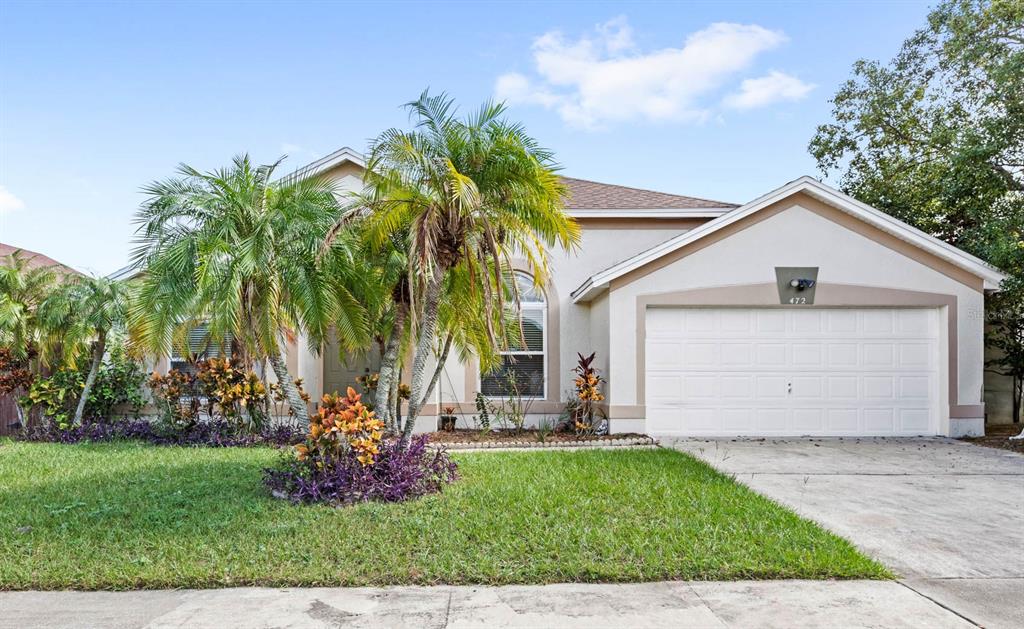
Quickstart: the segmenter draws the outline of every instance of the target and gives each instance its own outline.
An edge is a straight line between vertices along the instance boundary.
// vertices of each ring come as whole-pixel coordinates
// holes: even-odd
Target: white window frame
[[[186,357],[177,355],[177,348],[172,344],[171,350],[169,354],[164,357],[167,359],[168,371],[174,369],[173,362],[187,362]],[[204,320],[194,327],[204,326],[208,325],[208,320]],[[215,354],[206,357],[209,358],[220,356],[220,354]]]
[[[549,362],[548,357],[548,298],[546,292],[542,289],[535,287],[535,291],[541,296],[541,301],[520,302],[517,314],[521,325],[523,311],[530,310],[539,310],[541,315],[540,319],[542,324],[542,346],[540,351],[520,350],[502,350],[498,352],[499,357],[510,356],[534,356],[539,353],[542,357],[542,367],[543,371],[541,396],[530,396],[524,395],[521,399],[527,400],[542,401],[547,399]],[[525,277],[531,284],[535,281],[532,275],[524,271],[516,270],[513,275]],[[478,367],[477,372],[477,391],[482,392],[482,380],[484,375]],[[507,396],[493,396],[484,394],[489,400],[501,400]]]

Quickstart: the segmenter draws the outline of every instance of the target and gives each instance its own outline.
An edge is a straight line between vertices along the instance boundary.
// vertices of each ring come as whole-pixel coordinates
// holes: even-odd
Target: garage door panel
[[[910,433],[927,431],[929,424],[929,411],[925,408],[917,409],[901,409],[899,414],[900,418],[900,427],[901,431]]]
[[[889,310],[868,310],[860,312],[861,324],[861,331],[868,335],[875,335],[890,336],[894,331],[895,316],[893,311]]]
[[[790,394],[795,398],[803,400],[819,400],[823,398],[824,388],[823,382],[824,378],[817,375],[793,376],[790,381],[792,385]]]
[[[724,332],[750,332],[754,329],[753,324],[753,313],[748,310],[737,310],[724,311],[719,319],[719,329]]]
[[[717,433],[722,429],[734,433],[753,432],[753,427],[754,409],[750,408],[724,408],[719,410],[720,424],[714,428],[711,434]]]
[[[785,399],[787,395],[787,379],[783,376],[756,376],[756,397],[759,400],[772,399]]]
[[[683,375],[660,375],[651,377],[648,394],[651,401],[656,404],[663,402],[670,403],[683,398],[683,389],[682,387]]]
[[[785,332],[787,327],[785,312],[781,310],[758,310],[756,313],[756,331],[759,333],[769,333],[780,334]]]
[[[720,396],[727,399],[750,400],[754,394],[754,377],[750,375],[722,375],[720,378]]]
[[[826,345],[827,359],[826,367],[833,369],[843,367],[856,367],[859,363],[859,346],[854,343],[830,343]]]
[[[678,358],[686,368],[705,368],[717,366],[718,362],[719,345],[716,343],[709,343],[701,342],[699,343],[685,343],[681,349],[681,353]]]
[[[929,316],[930,312],[926,310],[912,309],[905,309],[897,311],[897,331],[901,334],[920,334],[931,335],[936,332],[933,328],[936,318]]]
[[[876,368],[881,367],[891,367],[895,365],[895,348],[893,343],[865,343],[862,347],[863,365]]]
[[[899,345],[899,366],[902,368],[918,368],[927,367],[933,360],[931,355],[932,351],[932,346],[924,343],[904,343]]]
[[[651,344],[648,348],[647,355],[650,365],[655,368],[669,368],[669,369],[682,367],[683,347],[682,343],[659,342]]]
[[[802,408],[793,410],[793,419],[792,426],[795,430],[809,434],[820,433],[825,430],[825,408]]]
[[[827,418],[826,431],[837,434],[858,434],[859,430],[859,412],[857,408],[833,408],[827,410]]]
[[[894,376],[865,376],[862,381],[863,383],[863,397],[870,399],[882,399],[889,400],[894,398],[895,389]]]
[[[802,367],[818,367],[822,366],[824,349],[820,343],[794,343],[792,346],[792,365]]]
[[[756,353],[756,365],[760,367],[783,366],[787,365],[787,345],[779,343],[758,343]]]
[[[756,419],[755,427],[756,432],[765,434],[778,433],[784,433],[788,427],[788,423],[789,413],[788,409],[772,408],[758,408],[755,413]]]
[[[715,374],[701,375],[688,375],[683,377],[683,389],[685,397],[691,400],[696,400],[708,398],[714,398],[718,396],[718,386],[719,376]]]
[[[737,343],[721,343],[721,363],[723,367],[744,367],[748,368],[754,365],[754,344],[751,342],[741,342]]]
[[[933,397],[932,379],[925,376],[899,376],[899,394],[901,398],[909,400],[921,400],[925,401]]]
[[[678,335],[685,331],[685,319],[675,314],[677,311],[670,309],[655,309],[648,310],[646,320],[646,332],[649,339]]]
[[[895,424],[894,411],[891,407],[881,409],[863,409],[864,423],[863,428],[864,434],[882,434],[895,432]]]
[[[856,312],[851,310],[833,310],[825,312],[825,316],[827,324],[826,328],[831,334],[854,333],[858,332],[858,316]]]
[[[822,330],[822,315],[821,311],[810,310],[793,312],[790,318],[790,331],[797,335],[819,335]]]
[[[685,318],[684,323],[686,331],[691,334],[709,333],[717,331],[715,311],[698,309],[688,311]]]
[[[713,309],[650,309],[663,335],[647,340],[647,430],[660,433],[706,435],[901,435],[936,434],[938,421],[939,368],[939,317],[935,309]]]

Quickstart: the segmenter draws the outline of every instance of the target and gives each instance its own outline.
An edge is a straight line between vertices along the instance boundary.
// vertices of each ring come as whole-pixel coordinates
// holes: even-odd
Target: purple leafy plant
[[[245,447],[266,445],[277,446],[293,445],[302,441],[305,435],[302,431],[289,425],[265,426],[256,432],[249,432],[226,420],[215,420],[200,422],[185,428],[175,428],[143,419],[126,419],[118,421],[87,421],[80,425],[62,429],[52,422],[40,422],[24,429],[16,438],[25,441],[72,444],[82,442],[103,442],[119,440],[137,440],[159,445],[210,447]]]
[[[443,448],[429,448],[426,434],[413,439],[407,449],[401,448],[397,439],[382,442],[375,464],[363,465],[350,453],[329,457],[311,457],[299,461],[293,455],[282,461],[281,467],[265,469],[264,482],[274,496],[287,499],[297,503],[324,503],[338,506],[368,501],[398,502],[437,492],[457,478],[457,467]]]

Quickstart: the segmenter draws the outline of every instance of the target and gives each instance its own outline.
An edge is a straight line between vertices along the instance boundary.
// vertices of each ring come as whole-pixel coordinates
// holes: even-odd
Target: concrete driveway
[[[849,540],[898,574],[903,584],[974,623],[986,627],[1024,627],[1024,455],[938,438],[922,439],[682,440],[671,445],[701,458],[759,492],[816,521]]]

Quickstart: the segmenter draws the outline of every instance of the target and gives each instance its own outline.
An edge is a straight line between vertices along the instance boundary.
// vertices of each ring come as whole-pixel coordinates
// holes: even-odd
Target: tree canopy
[[[841,187],[851,195],[987,261],[1009,274],[999,293],[988,300],[988,344],[998,352],[987,367],[1013,379],[1013,416],[1019,418],[1024,377],[1024,116],[1024,3],[1019,0],[946,0],[929,14],[926,26],[913,34],[889,64],[862,59],[854,64],[853,75],[833,96],[833,121],[819,126],[808,147],[824,173],[841,172]]]
[[[1024,4],[1016,0],[948,0],[929,13],[927,26],[913,34],[890,64],[861,59],[854,64],[853,75],[833,97],[833,121],[818,127],[809,147],[823,173],[842,172],[841,185],[846,192],[1010,272],[1021,273],[1024,248]]]

